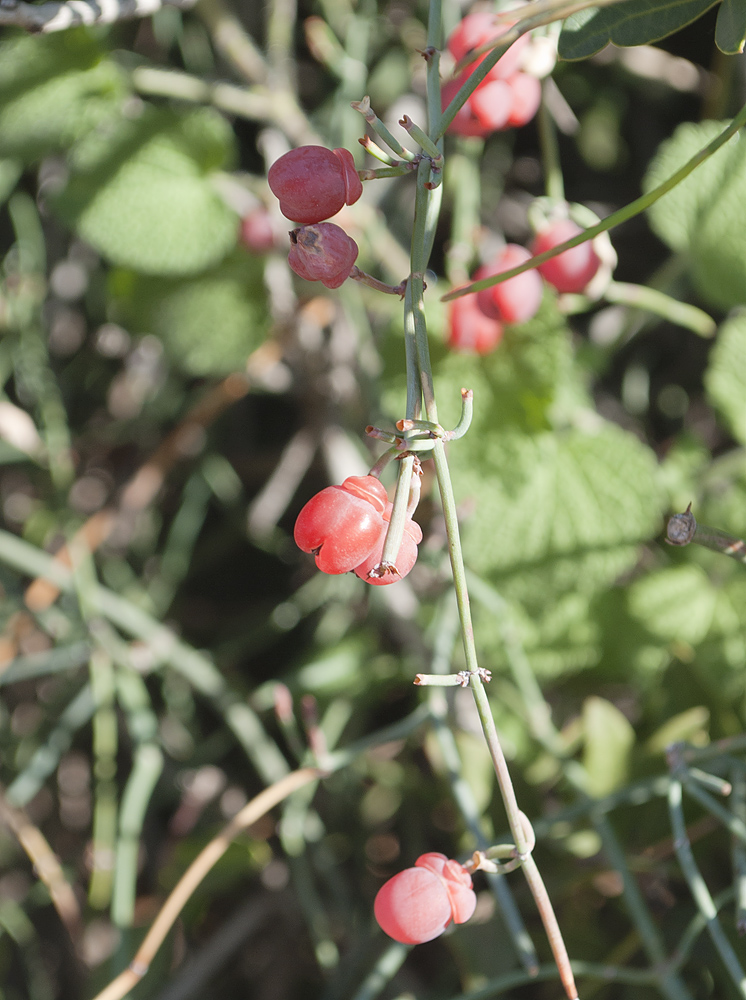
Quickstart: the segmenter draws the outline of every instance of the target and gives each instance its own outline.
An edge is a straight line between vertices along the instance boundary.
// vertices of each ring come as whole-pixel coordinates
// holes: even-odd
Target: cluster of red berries
[[[324,147],[309,145],[291,150],[278,159],[268,170],[269,187],[279,200],[282,213],[289,219],[302,225],[290,232],[291,246],[288,261],[293,271],[305,280],[320,281],[328,288],[338,288],[350,274],[358,255],[358,245],[338,225],[324,221],[358,200],[362,193],[362,185],[349,150],[341,148],[330,150]]]
[[[538,312],[543,293],[542,278],[562,293],[582,293],[600,268],[601,261],[591,242],[587,241],[560,254],[539,266],[480,292],[460,297],[452,302],[449,317],[449,346],[457,351],[487,354],[498,345],[502,337],[504,324],[524,323]],[[538,233],[532,244],[532,253],[518,245],[508,244],[493,261],[479,268],[474,275],[474,280],[480,280],[511,269],[539,254],[551,249],[583,231],[573,220],[565,218],[550,223]]]
[[[537,77],[523,69],[531,42],[527,33],[517,39],[496,63],[457,113],[448,130],[455,134],[483,137],[508,128],[523,126],[535,116],[541,101],[541,84]],[[470,53],[489,43],[494,43],[507,33],[514,22],[499,21],[493,13],[481,11],[467,15],[459,24],[447,42],[447,48],[457,63],[468,57]],[[442,92],[442,106],[444,110],[473,71],[485,59],[486,55],[468,64],[458,76],[444,85]]]
[[[295,523],[294,539],[301,550],[314,554],[317,567],[327,574],[343,574],[351,571],[364,581],[374,585],[386,585],[395,582],[408,574],[416,561],[422,534],[420,526],[408,516],[405,522],[404,534],[396,561],[396,570],[382,575],[372,575],[372,571],[381,563],[383,548],[392,510],[385,488],[376,477],[368,475],[363,477],[349,477],[339,486],[330,486],[315,495],[302,509]]]
[[[473,890],[471,876],[464,866],[440,853],[431,852],[420,856],[413,867],[399,872],[385,883],[377,894],[374,905],[374,914],[379,925],[392,939],[405,944],[418,944],[430,941],[444,932],[452,920],[458,924],[466,922],[473,914],[476,906],[476,896]]]

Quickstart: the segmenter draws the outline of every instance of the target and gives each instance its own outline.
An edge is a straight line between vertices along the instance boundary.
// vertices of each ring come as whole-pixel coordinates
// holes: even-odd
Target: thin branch
[[[320,777],[322,772],[310,767],[292,772],[254,797],[197,856],[174,888],[164,904],[128,968],[118,975],[94,1000],[120,1000],[145,976],[153,959],[181,911],[204,878],[223,855],[237,835],[255,822],[295,791]]]

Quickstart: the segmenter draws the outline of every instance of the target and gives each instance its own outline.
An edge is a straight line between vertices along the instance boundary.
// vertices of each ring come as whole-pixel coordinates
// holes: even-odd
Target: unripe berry
[[[358,255],[357,244],[338,225],[322,222],[314,225],[302,226],[290,232],[291,245],[288,257],[288,262],[293,271],[301,277],[310,281],[321,281],[327,288],[337,288],[347,279]]]
[[[410,518],[406,519],[402,541],[395,562],[397,573],[388,573],[380,577],[369,577],[370,572],[380,564],[393,505],[388,502],[383,515],[383,522],[379,539],[370,555],[354,571],[359,578],[372,585],[380,586],[394,583],[406,576],[414,566],[418,553],[418,545],[422,539],[422,532],[420,526]]]
[[[380,539],[384,514],[388,501],[386,491],[380,481],[373,476],[347,477],[343,484],[327,487],[310,499],[302,509],[295,523],[294,536],[297,545],[305,552],[314,552],[318,569],[329,574],[342,574],[353,570],[366,560]]]
[[[417,944],[429,941],[443,933],[452,920],[456,923],[464,923],[472,916],[477,903],[470,874],[462,865],[440,853],[431,852],[420,856],[413,867],[400,872],[387,881],[378,892],[374,905],[375,917],[382,929],[395,940],[405,944]]]
[[[362,193],[362,184],[356,171],[352,155],[347,149],[339,148],[332,150],[320,146],[310,145],[293,149],[279,158],[268,170],[268,184],[280,202],[280,209],[285,216],[295,222],[309,224],[323,221],[334,215],[346,205],[350,205],[357,201]]]
[[[478,303],[484,312],[489,312],[491,306],[498,316],[505,323],[516,324],[526,322],[536,314],[541,303],[543,288],[541,279],[534,268],[478,293]],[[477,271],[475,278],[480,279],[501,273],[531,259],[531,255],[525,248],[515,244],[507,244],[492,262]]]
[[[471,294],[456,299],[451,302],[449,312],[449,327],[448,344],[451,349],[463,353],[487,354],[494,350],[502,338],[503,332],[502,323],[496,318],[496,310],[491,306],[493,315],[487,315],[480,306],[477,295]]]
[[[601,262],[590,240],[567,250],[538,267],[541,275],[561,293],[579,293],[583,291],[599,269]],[[572,219],[560,219],[553,222],[536,236],[532,246],[534,256],[543,253],[584,231]]]

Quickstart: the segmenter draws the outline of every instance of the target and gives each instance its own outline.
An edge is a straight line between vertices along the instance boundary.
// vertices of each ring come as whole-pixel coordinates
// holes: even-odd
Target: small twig
[[[0,26],[15,26],[32,32],[49,33],[67,29],[73,26],[107,24],[151,15],[164,6],[173,6],[183,9],[192,7],[196,0],[109,0],[105,3],[100,3],[95,0],[69,0],[65,2],[49,2],[36,5],[15,0],[4,0],[0,5]]]
[[[406,280],[395,286],[385,283],[361,270],[354,264],[349,275],[350,278],[379,291],[389,294],[397,295],[402,299],[406,289]]]
[[[237,835],[260,818],[294,792],[320,777],[323,773],[315,768],[307,767],[290,773],[254,797],[199,854],[186,871],[168,897],[128,968],[118,975],[94,1000],[120,1000],[145,976],[153,959],[181,911],[204,878],[226,851]]]
[[[362,115],[370,126],[376,133],[389,147],[396,155],[406,160],[412,161],[416,159],[416,154],[404,148],[392,134],[371,108],[369,96],[365,96],[362,100],[351,102],[351,107]]]
[[[683,513],[672,515],[667,524],[666,540],[670,545],[683,546],[692,542],[733,558],[742,563],[746,563],[746,544],[743,540],[724,531],[699,524],[691,513],[691,502]]]

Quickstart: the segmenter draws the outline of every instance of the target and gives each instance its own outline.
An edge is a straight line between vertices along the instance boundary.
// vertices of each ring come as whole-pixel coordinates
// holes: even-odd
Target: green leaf
[[[647,44],[661,39],[679,30],[703,15],[718,0],[626,0],[626,2],[607,7],[587,9],[571,16],[564,22],[559,41],[559,55],[562,60],[577,60],[587,58],[611,43],[624,47]]]
[[[574,589],[586,593],[611,582],[636,561],[637,545],[661,529],[661,512],[655,458],[636,438],[609,424],[600,424],[592,433],[575,430],[531,436],[516,434],[497,434],[481,441],[477,458],[465,447],[454,448],[450,459],[459,503],[471,512],[464,523],[464,551],[468,567],[494,581],[503,581],[508,593],[532,606],[545,607],[554,594]]]
[[[693,646],[701,642],[707,634],[711,626],[717,598],[717,593],[704,571],[694,565],[683,565],[654,573],[635,582],[628,591],[628,601],[631,614],[646,626],[649,632],[663,640],[683,642]]]
[[[651,227],[673,250],[689,252],[692,282],[703,297],[711,303],[725,310],[746,301],[746,145],[736,136],[706,160],[688,177],[649,209]],[[666,179],[681,165],[722,131],[729,123],[709,121],[698,124],[684,123],[659,149],[643,181],[644,190],[649,190]]]
[[[722,325],[710,356],[707,370],[705,374],[705,386],[709,400],[721,413],[733,435],[741,444],[746,444],[746,313],[741,313]]]
[[[703,706],[697,706],[686,710],[669,719],[650,736],[646,743],[646,750],[652,754],[662,754],[671,743],[685,741],[698,746],[705,746],[709,740],[708,729],[710,721],[710,710]]]
[[[114,297],[116,319],[135,333],[153,333],[161,339],[167,354],[176,367],[193,376],[222,375],[243,368],[249,354],[262,342],[270,326],[263,287],[261,263],[245,254],[236,252],[226,262],[196,279],[182,280],[155,278],[128,272],[114,273],[110,288]]]
[[[75,32],[51,36],[15,38],[0,45],[0,156],[18,158],[28,164],[50,153],[65,150],[76,141],[118,114],[129,91],[124,74],[114,63],[101,59],[100,53],[90,39]]]
[[[715,41],[718,48],[726,54],[739,54],[743,51],[746,40],[746,2],[742,0],[723,0],[718,12],[716,24]]]
[[[76,153],[70,178],[64,189],[52,199],[55,208],[82,236],[113,263],[145,273],[173,276],[195,274],[218,263],[236,243],[237,219],[211,184],[210,173],[227,161],[233,151],[233,134],[222,116],[205,109],[183,115],[149,109],[136,122],[120,122],[112,135],[93,135]]]
[[[629,768],[629,760],[635,740],[634,730],[625,716],[611,702],[596,696],[590,696],[583,704],[583,724],[584,742],[583,765],[587,773],[587,790],[590,795],[600,798],[611,793],[625,783]]]

